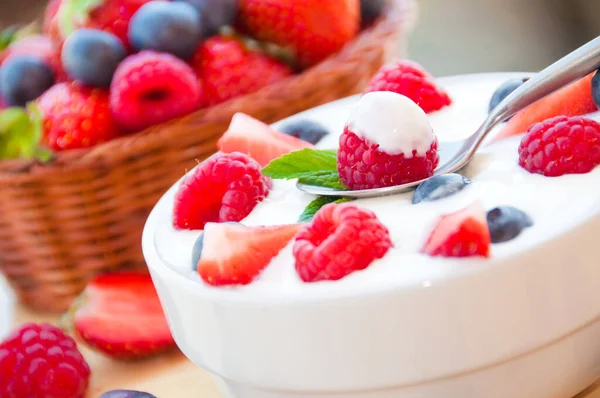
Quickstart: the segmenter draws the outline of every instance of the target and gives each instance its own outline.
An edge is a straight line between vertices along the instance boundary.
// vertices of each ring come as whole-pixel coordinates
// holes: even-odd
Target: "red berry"
[[[236,113],[232,119],[231,123],[228,129],[217,143],[217,148],[224,153],[241,152],[251,157],[255,160],[262,166],[266,166],[271,161],[287,153],[307,148],[313,148],[313,145],[297,138],[274,130],[268,125],[243,113]]]
[[[317,0],[239,0],[239,17],[242,27],[252,36],[260,40],[274,43],[294,51],[300,62],[305,66],[311,66],[323,60],[339,50],[356,36],[360,27],[360,0],[321,1]]]
[[[102,275],[90,281],[80,298],[76,300],[70,313],[72,323],[78,338],[97,351],[118,359],[142,359],[176,347],[155,288],[149,274],[134,272],[124,272]]]
[[[193,71],[186,63],[169,54],[144,51],[126,58],[119,66],[113,78],[110,91],[110,104],[112,113],[119,124],[125,129],[132,131],[136,131],[183,116],[197,109],[201,102],[203,93],[202,88]]]
[[[43,118],[44,142],[54,150],[61,150],[90,147],[100,143],[108,141],[119,136],[121,132],[112,117],[109,107],[108,93],[103,90],[84,87],[71,83],[60,83],[51,88],[39,98],[37,102]]]
[[[401,61],[397,64],[382,67],[378,73],[371,80],[365,92],[382,91],[391,91],[405,96],[409,98],[422,108],[424,112],[429,113],[439,110],[446,106],[450,105],[452,101],[448,94],[441,88],[437,86],[430,75],[419,65],[411,61]]]
[[[138,9],[146,3],[154,0],[99,0],[87,1],[61,0],[57,5],[55,0],[49,4],[45,17],[44,31],[48,33],[53,40],[60,48],[65,39],[74,31],[81,28],[88,28],[102,30],[114,34],[128,47],[128,29],[130,20]]]
[[[261,174],[260,166],[255,160],[244,154],[235,152],[230,154],[218,154],[206,160],[184,178],[175,197],[174,214],[173,222],[175,227],[183,229],[203,229],[206,223],[213,222],[239,221],[246,217],[254,208],[261,201],[266,197],[272,186],[271,180]]]
[[[199,48],[192,61],[192,65],[203,83],[208,105],[215,105],[237,97],[257,91],[262,88],[290,76],[293,72],[289,67],[277,60],[260,53],[247,50],[242,43],[235,39],[222,37],[214,37],[205,41]]]
[[[312,222],[301,230],[297,235],[293,249],[296,271],[304,282],[315,282],[323,280],[338,280],[353,272],[365,269],[375,260],[383,257],[392,246],[388,230],[371,211],[359,208],[351,204],[329,204],[322,207],[315,215]]]
[[[5,398],[83,398],[86,394],[90,376],[90,368],[79,351],[74,340],[57,327],[47,324],[25,324],[5,340],[0,346],[0,397]]]
[[[470,206],[457,212],[441,216],[430,235],[425,245],[421,251],[431,256],[456,257],[463,257],[478,256],[489,257],[491,241],[490,234],[487,223],[486,213],[481,203],[478,201]]]
[[[500,131],[494,139],[497,140],[511,136],[525,133],[532,125],[554,117],[563,116],[580,116],[597,111],[592,95],[592,81],[594,73],[592,73],[587,76],[562,88],[530,105],[513,116]]]
[[[296,235],[302,224],[250,227],[234,223],[206,223],[203,234],[203,244],[200,259],[197,265],[198,273],[206,283],[217,286],[228,285],[242,285],[249,284],[268,266],[271,261],[288,243]]]
[[[600,123],[593,120],[580,117],[573,117],[559,116],[531,126],[521,141],[519,148],[519,165],[531,173],[536,173],[551,177],[567,174],[582,174],[590,171],[600,164]]]
[[[403,154],[391,155],[379,149],[379,145],[375,144],[364,138],[357,136],[347,126],[340,138],[340,143],[338,153],[338,171],[340,179],[345,186],[352,190],[370,189],[398,185],[421,180],[432,176],[439,162],[439,156],[437,150],[439,144],[436,137],[428,150],[423,157],[416,154],[409,158]]]

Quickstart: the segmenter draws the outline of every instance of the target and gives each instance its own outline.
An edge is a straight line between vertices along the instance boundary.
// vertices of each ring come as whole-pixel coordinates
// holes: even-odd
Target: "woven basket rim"
[[[47,164],[42,164],[35,160],[8,160],[0,161],[0,180],[9,180],[19,175],[26,175],[35,174],[41,177],[46,173],[67,172],[82,168],[87,168],[95,164],[102,167],[110,167],[118,164],[125,158],[133,156],[139,153],[138,146],[144,146],[145,141],[159,142],[155,136],[164,135],[169,126],[186,122],[201,125],[223,122],[208,116],[210,114],[219,114],[219,110],[234,107],[236,101],[246,101],[254,96],[258,97],[271,93],[276,93],[284,86],[298,84],[306,78],[319,73],[331,67],[340,61],[346,58],[368,38],[390,30],[410,29],[410,26],[405,26],[402,22],[409,19],[412,13],[416,13],[418,9],[414,5],[414,0],[387,0],[388,8],[387,13],[372,25],[361,31],[359,35],[342,49],[325,60],[299,74],[290,77],[250,94],[238,97],[218,105],[198,110],[187,115],[164,123],[152,126],[142,131],[114,139],[90,148],[68,150],[54,153],[52,161]]]

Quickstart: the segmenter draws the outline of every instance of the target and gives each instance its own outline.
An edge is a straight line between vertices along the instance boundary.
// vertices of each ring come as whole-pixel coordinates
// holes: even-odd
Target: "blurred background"
[[[420,7],[420,21],[410,40],[410,57],[419,62],[436,75],[491,71],[531,71],[538,70],[587,41],[600,34],[600,0],[417,0]],[[0,27],[17,22],[26,23],[40,15],[47,0],[0,0]]]

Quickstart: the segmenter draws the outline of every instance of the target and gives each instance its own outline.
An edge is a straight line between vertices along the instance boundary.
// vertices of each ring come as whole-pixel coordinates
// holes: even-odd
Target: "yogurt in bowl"
[[[588,173],[551,178],[529,173],[517,164],[520,136],[485,145],[462,173],[472,181],[466,188],[442,200],[412,204],[413,193],[352,201],[354,206],[372,211],[387,229],[394,247],[366,268],[335,281],[304,282],[294,267],[293,242],[287,245],[251,284],[232,287],[208,286],[192,268],[190,257],[200,231],[179,231],[172,226],[173,199],[181,181],[174,185],[158,203],[149,218],[143,236],[143,250],[177,344],[192,361],[215,375],[227,395],[236,398],[313,398],[513,397],[540,398],[573,396],[597,378],[600,353],[600,271],[595,233],[600,227],[600,167]],[[478,200],[486,209],[510,205],[529,215],[533,224],[509,242],[492,245],[489,257],[445,258],[425,255],[420,250],[439,217]],[[454,104],[426,117],[440,141],[453,141],[470,135],[486,117],[488,102],[497,86],[517,74],[483,74],[438,79],[440,85],[449,92]],[[296,189],[294,181],[275,180],[268,196],[241,222],[248,226],[294,224],[313,197]],[[317,120],[333,133],[318,144],[321,148],[334,148],[359,97],[347,98],[295,116]]]

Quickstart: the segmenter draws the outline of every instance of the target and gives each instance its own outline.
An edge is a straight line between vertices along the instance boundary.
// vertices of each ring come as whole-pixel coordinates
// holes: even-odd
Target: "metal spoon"
[[[464,140],[451,142],[439,142],[440,163],[436,170],[434,175],[438,175],[456,172],[462,168],[471,160],[485,138],[495,126],[529,105],[576,80],[587,75],[600,67],[600,35],[598,37],[554,63],[531,78],[507,97],[491,112],[487,118],[474,134]],[[340,190],[297,183],[298,189],[314,195],[360,198],[376,197],[396,194],[408,191],[425,181],[425,179],[405,184],[389,187],[359,190]]]

